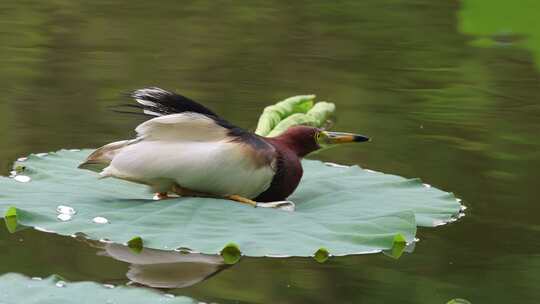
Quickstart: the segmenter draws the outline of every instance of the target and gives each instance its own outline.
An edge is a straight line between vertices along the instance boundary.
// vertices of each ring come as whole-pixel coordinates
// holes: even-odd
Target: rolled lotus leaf
[[[293,114],[284,119],[277,124],[266,136],[270,137],[274,137],[279,135],[284,132],[289,128],[296,125],[304,125],[316,127],[320,127],[324,125],[327,121],[333,114],[335,111],[335,104],[323,101],[317,103],[305,114],[299,113]]]
[[[311,117],[306,114],[300,113],[296,113],[289,116],[283,120],[278,123],[266,136],[269,137],[275,137],[283,133],[289,128],[293,126],[298,125],[316,126],[314,121]]]
[[[319,127],[325,124],[333,115],[335,113],[336,107],[334,103],[326,102],[327,101],[322,101],[316,103],[313,108],[309,110],[307,114],[310,118],[314,120],[317,126]]]
[[[273,130],[276,125],[283,119],[295,113],[307,113],[313,106],[313,102],[316,96],[314,95],[299,95],[288,98],[273,105],[266,107],[259,119],[255,133],[262,136],[265,136]]]

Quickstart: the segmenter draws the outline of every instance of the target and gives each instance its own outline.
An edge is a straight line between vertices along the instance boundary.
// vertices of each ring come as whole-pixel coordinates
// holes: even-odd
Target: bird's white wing
[[[174,114],[153,118],[137,126],[135,130],[139,136],[147,140],[182,141],[214,141],[221,140],[227,137],[228,130],[216,123],[214,119],[202,114],[191,112],[186,112],[182,113]]]

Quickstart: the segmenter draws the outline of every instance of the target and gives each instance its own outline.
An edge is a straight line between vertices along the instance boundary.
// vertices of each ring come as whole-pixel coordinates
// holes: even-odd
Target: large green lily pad
[[[186,297],[176,297],[166,294],[161,294],[155,291],[142,288],[138,288],[106,286],[91,282],[85,282],[67,283],[63,281],[58,277],[54,276],[45,279],[35,278],[29,278],[19,274],[11,273],[0,276],[0,286],[1,294],[0,303],[50,304],[68,304],[77,303],[82,304],[89,303],[127,303],[134,304],[159,303],[182,304],[193,304],[198,302]]]
[[[30,155],[27,160],[14,164],[19,172],[16,178],[0,177],[0,211],[5,212],[13,205],[16,209],[17,224],[64,235],[83,233],[91,239],[106,239],[119,243],[126,243],[136,237],[141,237],[145,247],[161,249],[189,248],[194,251],[211,254],[219,253],[228,243],[236,244],[245,256],[312,256],[322,247],[332,255],[342,255],[375,252],[392,248],[396,236],[401,235],[408,243],[414,240],[417,226],[436,226],[449,221],[458,216],[461,206],[454,195],[422,184],[419,179],[409,179],[362,169],[358,167],[330,166],[319,161],[303,160],[305,174],[298,190],[289,198],[296,203],[296,212],[252,207],[225,200],[205,198],[178,198],[155,202],[145,186],[115,179],[99,179],[97,174],[76,167],[91,151],[62,151],[45,155]],[[68,221],[59,220],[57,210],[58,205],[71,206],[77,213]],[[92,221],[97,217],[105,218],[108,223],[100,224]]]

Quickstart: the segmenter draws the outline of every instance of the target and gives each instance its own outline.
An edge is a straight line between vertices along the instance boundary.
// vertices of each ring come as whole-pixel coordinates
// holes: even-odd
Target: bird
[[[210,197],[227,199],[256,207],[268,207],[294,211],[294,203],[287,200],[300,183],[303,173],[301,159],[310,153],[329,145],[353,142],[365,142],[371,140],[365,136],[351,133],[333,132],[315,127],[301,125],[291,127],[279,136],[273,137],[263,137],[232,124],[205,106],[182,95],[156,87],[150,87],[134,91],[130,95],[137,103],[122,105],[138,112],[116,110],[116,112],[141,114],[150,118],[134,128],[137,134],[136,138],[112,142],[99,148],[89,155],[79,168],[98,172],[101,178],[112,177],[149,186],[159,200],[169,198],[169,194],[190,197]]]

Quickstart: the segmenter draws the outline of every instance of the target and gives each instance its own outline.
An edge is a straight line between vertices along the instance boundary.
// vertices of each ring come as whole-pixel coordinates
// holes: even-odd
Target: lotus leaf
[[[156,303],[187,304],[198,303],[192,299],[185,297],[175,297],[171,295],[161,294],[155,291],[149,289],[139,288],[105,286],[91,282],[85,282],[67,283],[63,281],[58,277],[52,276],[45,279],[35,278],[29,278],[19,274],[11,273],[0,276],[1,303],[52,304],[67,304],[78,303],[82,304],[107,303],[126,303],[137,304]]]
[[[414,241],[417,226],[436,226],[450,221],[459,215],[461,206],[454,195],[425,185],[418,179],[411,179],[362,169],[357,166],[339,166],[312,160],[303,160],[305,173],[301,183],[290,199],[296,203],[296,211],[292,212],[265,208],[256,208],[225,200],[206,198],[177,198],[159,201],[152,200],[152,195],[145,186],[116,179],[99,179],[95,173],[77,169],[77,165],[89,154],[90,150],[64,150],[53,153],[33,155],[14,165],[20,167],[23,163],[25,169],[13,177],[0,177],[0,212],[8,212],[11,219],[15,216],[18,224],[64,235],[83,233],[90,239],[108,239],[117,243],[131,245],[136,248],[144,242],[144,247],[170,250],[181,247],[203,253],[218,254],[226,247],[237,246],[244,256],[312,256],[322,247],[330,256],[374,252],[392,249],[396,239],[409,243]],[[62,216],[62,212],[68,212],[71,216]]]

